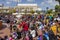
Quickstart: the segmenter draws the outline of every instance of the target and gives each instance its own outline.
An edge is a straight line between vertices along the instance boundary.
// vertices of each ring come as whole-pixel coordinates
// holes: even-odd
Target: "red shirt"
[[[20,23],[19,26],[20,27],[24,26],[26,22],[24,22],[24,21]]]
[[[24,28],[25,31],[28,31],[28,24],[26,23],[23,28]]]
[[[24,32],[25,31],[28,31],[28,24],[27,23],[23,21],[23,22],[20,23],[19,27],[23,27]]]

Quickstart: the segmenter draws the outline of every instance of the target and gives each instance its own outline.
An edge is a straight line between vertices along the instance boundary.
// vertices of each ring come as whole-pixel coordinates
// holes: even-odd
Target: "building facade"
[[[17,6],[11,7],[6,7],[2,5],[0,5],[0,13],[11,13],[9,12],[15,13],[15,9],[16,11],[16,13],[31,13],[31,11],[37,12],[35,11],[41,11],[41,7],[40,9],[37,4],[18,4]]]
[[[7,7],[3,6],[4,7],[0,7],[0,13],[11,13],[15,10],[12,9],[15,9],[11,7]]]
[[[18,11],[19,13],[26,12],[28,13],[31,12],[31,10],[36,11],[38,9],[38,5],[36,4],[19,4],[15,7],[16,11]]]

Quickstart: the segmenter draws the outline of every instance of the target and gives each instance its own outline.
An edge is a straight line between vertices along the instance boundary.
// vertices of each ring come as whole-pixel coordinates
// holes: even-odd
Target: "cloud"
[[[21,2],[23,0],[11,0],[9,1],[17,2]]]
[[[40,6],[44,8],[48,7],[54,9],[55,5],[59,5],[59,3],[54,0],[43,0],[43,2],[41,2]]]
[[[47,0],[44,2],[51,3],[54,1],[52,0]]]
[[[59,5],[59,3],[54,0],[48,0],[47,2],[50,6],[55,7],[55,5]]]
[[[16,2],[22,1],[20,0],[12,0]]]
[[[6,2],[6,4],[10,4],[10,2]]]
[[[59,3],[54,0],[47,0],[46,2],[49,4],[54,4],[54,3],[58,5],[57,3]]]
[[[42,5],[46,2],[41,2],[41,6]]]
[[[26,0],[29,2],[35,2],[35,0]]]

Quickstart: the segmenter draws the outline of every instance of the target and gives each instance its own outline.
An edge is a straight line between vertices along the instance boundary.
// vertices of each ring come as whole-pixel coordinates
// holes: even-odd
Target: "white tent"
[[[19,13],[22,14],[26,14],[24,13]]]
[[[37,13],[33,13],[36,15],[37,15]]]
[[[22,15],[16,15],[17,19],[18,18],[22,17]]]
[[[42,9],[40,8],[38,8],[33,10],[37,11],[42,11]]]
[[[19,13],[12,13],[12,15],[17,15]]]

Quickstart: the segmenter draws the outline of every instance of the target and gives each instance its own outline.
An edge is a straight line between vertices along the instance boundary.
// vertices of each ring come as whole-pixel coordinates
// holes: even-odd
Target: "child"
[[[10,35],[9,40],[13,40],[12,35]]]

